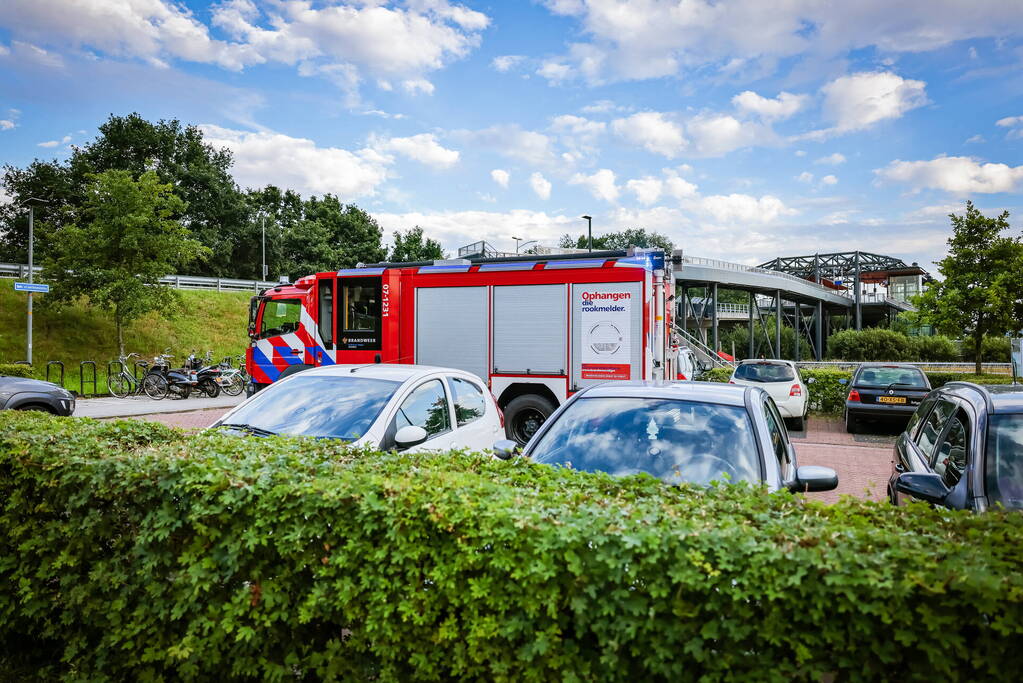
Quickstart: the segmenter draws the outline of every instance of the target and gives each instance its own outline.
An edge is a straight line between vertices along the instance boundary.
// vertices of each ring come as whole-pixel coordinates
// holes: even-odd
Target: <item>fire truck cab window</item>
[[[341,318],[339,326],[340,348],[348,350],[380,350],[381,310],[381,287],[379,278],[345,278],[340,280],[342,300],[340,312]]]
[[[447,397],[443,384],[440,380],[430,380],[418,386],[402,403],[395,416],[394,431],[410,425],[422,427],[430,437],[451,430],[451,424]]]
[[[301,302],[295,298],[285,300],[265,300],[261,322],[259,339],[296,332],[301,318]]]
[[[318,321],[320,336],[324,343],[327,349],[333,349],[333,332],[332,328],[333,322],[333,293],[334,279],[319,280],[318,289]]]

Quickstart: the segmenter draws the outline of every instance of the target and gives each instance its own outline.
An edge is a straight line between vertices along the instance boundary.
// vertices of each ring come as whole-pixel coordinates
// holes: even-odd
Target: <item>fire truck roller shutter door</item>
[[[415,362],[419,364],[455,368],[475,374],[485,380],[489,376],[487,338],[488,312],[487,287],[421,287],[416,289],[416,339]]]
[[[495,286],[493,290],[494,304],[493,347],[495,372],[511,374],[544,374],[563,375],[567,373],[566,350],[567,317],[566,284],[548,285],[521,285]]]
[[[642,368],[643,331],[642,327],[643,305],[641,282],[584,283],[572,285],[572,372],[570,386],[576,390],[610,380],[643,379]]]

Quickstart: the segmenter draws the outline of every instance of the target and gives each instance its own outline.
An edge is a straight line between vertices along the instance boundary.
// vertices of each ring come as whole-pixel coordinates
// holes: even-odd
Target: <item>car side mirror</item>
[[[934,473],[908,472],[899,475],[895,483],[895,487],[898,492],[907,494],[930,503],[939,504],[943,503],[950,491],[944,483],[941,476]]]
[[[429,435],[425,429],[419,426],[413,425],[408,425],[398,430],[394,437],[394,441],[398,449],[403,450],[420,444],[426,441]]]
[[[816,382],[816,380],[814,377],[810,377],[805,380],[805,382],[807,385],[812,384]]]
[[[504,460],[508,460],[521,451],[521,447],[516,441],[505,439],[494,442],[493,448],[494,454],[497,458]]]
[[[790,489],[795,492],[817,492],[833,490],[838,486],[838,475],[832,468],[820,466],[805,465],[797,467],[795,481],[790,485]]]
[[[845,385],[849,384],[849,380],[844,378],[840,379],[839,378],[838,383],[841,385]]]

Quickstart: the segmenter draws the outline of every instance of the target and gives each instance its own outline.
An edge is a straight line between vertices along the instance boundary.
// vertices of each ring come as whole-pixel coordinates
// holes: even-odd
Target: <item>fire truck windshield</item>
[[[297,299],[266,299],[263,303],[263,310],[259,335],[260,339],[294,332],[298,329],[301,317],[301,302]]]

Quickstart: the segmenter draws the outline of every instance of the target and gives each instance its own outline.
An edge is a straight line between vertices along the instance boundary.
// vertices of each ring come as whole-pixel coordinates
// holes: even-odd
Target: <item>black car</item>
[[[845,424],[847,432],[856,434],[865,419],[895,419],[908,420],[931,389],[930,381],[918,367],[908,364],[880,363],[864,363],[858,367],[850,381],[841,381],[849,387],[845,405]]]
[[[7,376],[0,376],[0,409],[29,410],[37,410],[63,416],[70,416],[75,408],[75,399],[73,394],[56,384],[35,379]]]
[[[1023,509],[1023,385],[981,386],[965,382],[951,382],[929,394],[912,417],[906,430],[898,439],[895,448],[888,494],[892,503],[901,504],[914,498],[956,509],[984,510],[997,505],[1012,509]]]

